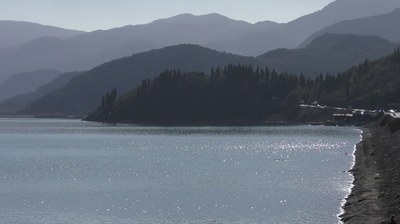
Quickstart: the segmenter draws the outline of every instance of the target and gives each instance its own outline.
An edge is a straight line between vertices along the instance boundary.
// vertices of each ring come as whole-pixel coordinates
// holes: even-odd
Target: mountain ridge
[[[272,29],[270,30],[249,34],[238,39],[227,43],[221,43],[221,47],[214,47],[218,50],[226,51],[242,55],[258,55],[274,49],[283,48],[295,48],[311,35],[316,32],[328,26],[344,20],[349,20],[388,13],[394,9],[400,7],[400,1],[396,0],[385,0],[385,4],[382,4],[382,0],[337,0],[332,2],[320,10],[303,16],[284,24],[280,24]],[[217,44],[213,44],[212,46],[217,46]]]
[[[373,109],[388,107],[390,103],[398,103],[400,94],[400,49],[396,48],[393,53],[372,62],[368,61],[350,68],[336,76],[328,75],[320,75],[312,79],[283,73],[279,74],[268,69],[255,69],[251,66],[235,65],[229,65],[220,70],[212,70],[210,76],[203,73],[184,73],[177,71],[164,71],[153,79],[144,80],[140,85],[121,97],[117,97],[116,89],[106,93],[103,96],[98,108],[89,113],[85,120],[112,123],[131,123],[145,125],[206,125],[265,124],[265,120],[280,116],[286,121],[310,121],[313,112],[306,112],[298,106],[301,101],[309,103],[315,101],[334,107]],[[362,117],[359,122],[365,119],[370,121],[368,117]],[[323,113],[321,108],[319,114]]]
[[[59,44],[54,44],[56,39],[49,43],[40,38],[32,41],[10,52],[0,53],[0,65],[3,69],[0,73],[0,83],[2,77],[4,79],[11,74],[18,72],[43,68],[53,68],[61,71],[78,70],[87,70],[110,60],[157,48],[184,43],[202,44],[203,45],[211,38],[215,36],[224,37],[223,33],[244,26],[251,26],[246,23],[226,18],[222,24],[216,23],[208,20],[208,24],[199,24],[197,25],[189,23],[176,24],[172,23],[151,23],[143,25],[132,25],[106,30],[99,30],[72,37],[66,40],[58,39]],[[193,16],[194,20],[208,18],[208,16]],[[30,49],[33,43],[41,43],[43,46],[37,45],[36,49]],[[32,55],[38,54],[39,52],[42,57],[33,59]],[[130,51],[125,50],[128,44]],[[110,56],[108,52],[113,52]]]
[[[392,52],[398,45],[392,43],[382,38],[375,36],[368,36],[345,34],[325,34],[318,37],[306,47],[302,49],[279,49],[271,51],[257,57],[260,60],[264,62],[278,71],[299,74],[300,71],[308,77],[315,77],[322,73],[336,74],[367,59],[370,60],[374,60],[379,58]]]
[[[250,64],[257,66],[263,67],[267,66],[272,69],[277,66],[275,60],[280,61],[281,55],[275,55],[271,58],[255,57],[247,57],[221,52],[196,45],[191,45],[187,44],[167,47],[138,54],[111,61],[96,67],[76,77],[66,86],[32,103],[25,112],[28,113],[73,113],[83,114],[88,112],[94,108],[103,94],[116,87],[121,95],[130,90],[141,83],[145,79],[151,78],[165,70],[179,70],[182,72],[207,72],[213,67],[223,67],[229,64]],[[333,44],[330,48],[333,53],[321,53],[315,49],[305,52],[313,57],[305,56],[296,52],[302,52],[296,49],[294,50],[285,49],[283,55],[288,54],[292,54],[301,59],[307,59],[308,61],[306,66],[311,67],[322,66],[317,68],[320,72],[313,74],[314,77],[320,73],[326,73],[328,66],[333,66],[336,71],[341,71],[337,64],[338,61],[343,69],[348,69],[347,65],[352,65],[363,62],[369,53],[378,57],[385,55],[387,51],[392,52],[396,46],[378,37],[370,37],[356,36],[355,38],[365,39],[366,43],[377,43],[371,45],[375,47],[366,52],[362,51],[355,46],[356,53],[354,53],[346,46],[339,48],[342,50],[334,50],[338,46]],[[303,68],[295,64],[299,59],[294,60],[288,60],[296,69],[298,75],[302,72]],[[287,68],[277,68],[278,72],[289,72]],[[332,35],[330,39],[334,40],[342,35]],[[381,52],[383,55],[376,55],[376,52]],[[311,63],[318,58],[317,63]],[[60,101],[65,103],[60,105]],[[343,42],[337,41],[339,44]]]
[[[400,43],[400,31],[397,30],[398,25],[398,21],[400,21],[400,7],[388,13],[380,15],[362,18],[357,19],[353,20],[348,20],[339,22],[325,28],[313,34],[300,44],[297,48],[302,48],[308,45],[312,40],[321,35],[325,33],[349,34],[368,35],[376,35],[388,40],[394,42]]]
[[[36,70],[34,71],[14,74],[8,79],[4,82],[0,84],[0,102],[17,95],[30,92],[56,78],[61,72],[54,70]]]
[[[178,14],[178,15],[166,18],[160,19],[155,20],[147,25],[151,24],[164,23],[180,23],[201,24],[208,24],[211,22],[223,23],[238,22],[242,23],[244,25],[251,25],[251,23],[242,20],[238,20],[227,17],[218,13],[211,13],[200,15],[196,15],[189,13],[184,13],[182,14]]]
[[[4,101],[0,102],[0,113],[7,114],[14,114],[22,110],[28,105],[32,102],[47,94],[60,88],[68,83],[71,79],[79,74],[79,72],[72,72],[66,73],[61,74],[51,81],[37,88],[35,91],[27,93],[17,95]]]
[[[83,31],[74,30],[47,25],[43,25],[38,23],[24,21],[4,20],[0,20],[0,49],[5,49],[19,46],[27,42],[40,37],[49,36],[63,38],[68,38],[84,33]]]
[[[61,71],[87,70],[113,59],[127,56],[152,49],[186,43],[199,45],[218,50],[241,55],[256,56],[264,53],[272,49],[283,48],[294,48],[313,33],[327,26],[339,21],[384,13],[396,6],[400,6],[400,2],[396,0],[385,0],[385,4],[381,4],[381,0],[337,0],[317,12],[309,14],[285,24],[279,24],[272,22],[263,22],[252,24],[236,20],[217,14],[212,14],[197,16],[186,14],[175,17],[171,17],[146,24],[125,26],[108,30],[99,30],[75,36],[49,48],[49,43],[43,42],[43,47],[37,50],[41,55],[42,60],[30,60],[36,51],[19,48],[11,52],[0,52],[0,65],[2,69],[0,73],[0,80],[14,73],[44,68],[49,68]]]
[[[167,47],[162,49],[145,52],[111,61],[94,68],[77,77],[73,78],[68,85],[32,103],[29,107],[26,112],[31,113],[49,112],[56,113],[80,113],[90,111],[96,104],[99,98],[99,94],[109,90],[110,86],[117,87],[119,92],[122,93],[129,91],[132,85],[138,85],[143,79],[155,76],[160,72],[166,69],[179,69],[183,71],[205,71],[213,67],[223,66],[230,63],[243,63],[247,64],[252,62],[253,58],[244,57],[220,52],[195,45],[184,44],[175,46]],[[49,111],[40,111],[42,105],[46,102],[54,102],[53,106],[45,105]],[[60,102],[69,102],[68,105],[58,105]]]

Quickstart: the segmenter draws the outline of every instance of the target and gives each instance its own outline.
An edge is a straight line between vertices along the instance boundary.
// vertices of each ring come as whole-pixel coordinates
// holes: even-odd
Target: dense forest
[[[400,103],[400,51],[398,47],[394,52],[394,53],[388,56],[372,62],[365,60],[363,63],[335,76],[331,76],[326,80],[319,97],[321,102],[331,105],[346,106],[350,106],[354,108],[377,109],[387,109],[390,103]]]
[[[373,109],[383,107],[392,102],[398,102],[400,98],[400,53],[398,48],[393,54],[374,62],[367,61],[344,72],[337,75],[322,74],[315,78],[307,78],[303,75],[295,75],[284,73],[278,73],[274,70],[246,65],[228,65],[223,68],[212,68],[209,76],[203,73],[190,73],[177,70],[168,70],[163,72],[155,78],[143,80],[140,86],[129,93],[118,97],[116,88],[103,96],[101,105],[96,111],[88,115],[87,120],[92,120],[106,122],[121,122],[147,124],[220,124],[263,122],[271,116],[277,114],[285,114],[289,120],[293,116],[299,103],[309,103],[315,101],[333,106],[358,107]]]

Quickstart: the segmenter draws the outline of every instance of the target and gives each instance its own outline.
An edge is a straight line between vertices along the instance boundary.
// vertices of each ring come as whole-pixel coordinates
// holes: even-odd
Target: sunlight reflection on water
[[[108,125],[71,120],[31,119],[0,119],[0,219],[5,223],[193,223],[337,223],[340,201],[347,193],[347,187],[352,179],[345,171],[351,167],[353,147],[359,140],[359,131],[351,128],[308,126],[273,127],[143,127],[123,125]]]

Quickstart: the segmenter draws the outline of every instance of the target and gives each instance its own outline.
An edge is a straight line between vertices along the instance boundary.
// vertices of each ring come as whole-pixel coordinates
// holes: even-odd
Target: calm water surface
[[[121,125],[116,126],[71,120],[23,119],[0,119],[0,223],[15,224],[68,224],[183,223],[328,223],[337,223],[341,201],[348,193],[352,177],[343,171],[348,170],[352,165],[354,145],[360,140],[360,132],[352,128],[323,127],[315,126],[269,127],[140,127]]]

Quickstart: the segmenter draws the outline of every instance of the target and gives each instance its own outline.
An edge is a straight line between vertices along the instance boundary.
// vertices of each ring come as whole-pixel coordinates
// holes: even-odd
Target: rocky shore
[[[353,188],[351,194],[349,195],[343,208],[345,212],[340,217],[345,224],[361,223],[382,224],[388,223],[393,224],[395,223],[400,224],[400,127],[400,118],[394,118],[390,116],[386,116],[378,121],[368,125],[363,128],[363,140],[357,146],[355,154],[355,165],[351,171],[354,176]]]

